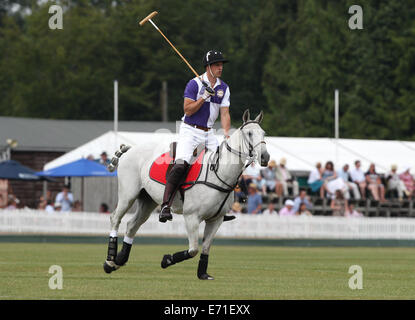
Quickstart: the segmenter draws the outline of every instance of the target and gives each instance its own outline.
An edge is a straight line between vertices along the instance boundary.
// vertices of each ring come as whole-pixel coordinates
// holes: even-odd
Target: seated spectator
[[[351,180],[359,186],[361,197],[366,200],[366,188],[367,186],[365,174],[361,168],[361,163],[358,159],[355,162],[355,168],[350,171],[350,174]]]
[[[62,210],[62,206],[60,202],[55,202],[54,207],[54,211],[58,212],[62,211],[61,208]]]
[[[247,209],[249,214],[257,214],[261,213],[262,205],[262,198],[260,193],[258,192],[257,185],[253,183],[251,183],[248,188]]]
[[[104,152],[106,151],[102,152],[100,156],[99,163],[105,165],[106,167],[109,163],[110,165],[110,159],[108,157],[106,152]]]
[[[335,194],[335,198],[331,200],[331,202],[330,206],[332,210],[332,215],[335,216],[345,216],[345,212],[349,210],[348,207],[348,203],[347,199],[344,198],[343,193],[341,190],[336,190]]]
[[[312,216],[311,212],[308,210],[305,203],[301,203],[301,204],[298,211],[295,214],[299,216]]]
[[[76,200],[73,205],[72,211],[75,212],[82,212],[83,208],[82,210],[82,202],[80,200]]]
[[[11,193],[8,197],[8,200],[7,207],[4,209],[9,210],[16,210],[18,207],[19,200],[13,195]]]
[[[332,161],[327,161],[325,165],[325,167],[322,173],[322,179],[325,181],[321,189],[320,187],[320,198],[324,198],[325,194],[325,190],[329,195],[329,199],[334,197],[335,190],[339,188],[343,188],[344,184],[341,180],[337,180],[335,184],[333,185],[329,185],[337,179],[337,175],[334,169],[334,165]],[[343,184],[340,187],[339,183]]]
[[[284,207],[278,212],[279,216],[291,216],[295,215],[295,211],[293,210],[294,204],[293,200],[287,199],[284,204]]]
[[[263,214],[278,214],[276,210],[275,212],[275,206],[273,202],[269,202],[267,209],[266,208],[263,212]]]
[[[109,208],[107,204],[105,203],[101,203],[100,207],[99,208],[99,213],[109,214],[110,212],[109,213]]]
[[[348,207],[348,209],[345,213],[345,216],[348,217],[361,217],[364,215],[355,209],[355,205],[352,203],[350,203]]]
[[[299,210],[300,206],[304,203],[305,204],[307,209],[310,210],[312,209],[312,204],[308,198],[306,190],[302,189],[300,192],[299,196],[298,196],[294,199],[292,211],[295,213]]]
[[[229,213],[242,213],[242,207],[240,203],[238,202],[234,202]]]
[[[400,179],[404,182],[405,186],[409,193],[409,198],[411,198],[412,199],[415,195],[415,181],[413,177],[410,172],[410,167],[408,166],[404,168],[403,173],[402,173],[399,175]]]
[[[283,193],[283,186],[281,182],[277,180],[276,173],[276,169],[277,165],[275,161],[276,160],[271,160],[266,168],[261,170],[260,172],[263,178],[264,182],[263,186],[262,191],[267,193],[271,192],[275,192],[279,197],[281,197]]]
[[[406,188],[405,184],[404,183],[400,178],[397,172],[397,166],[398,165],[394,164],[391,167],[391,171],[386,174],[387,187],[388,191],[394,190],[397,191],[399,200],[402,201],[403,199],[404,194],[408,197],[410,196],[409,192]]]
[[[360,201],[361,197],[358,186],[356,183],[352,182],[350,175],[348,171],[349,169],[349,165],[345,164],[342,169],[339,170],[337,174],[342,179],[345,184],[347,188],[344,195],[346,199],[350,199],[350,189],[353,193],[353,198]]]
[[[292,177],[289,171],[286,167],[286,159],[282,158],[279,165],[276,170],[276,177],[278,181],[282,184],[284,196],[288,196],[288,187],[291,187],[293,191],[293,196],[296,197],[299,193],[299,185],[297,181]]]
[[[55,210],[53,205],[52,204],[51,200],[47,200],[47,203],[45,209],[46,212],[54,212]]]
[[[37,208],[39,210],[45,210],[47,205],[47,203],[46,199],[42,196],[40,196],[39,201]]]
[[[66,184],[63,188],[62,192],[58,193],[55,199],[55,204],[58,203],[60,203],[61,207],[61,211],[66,212],[71,211],[72,205],[74,200],[73,199],[73,195],[69,190],[69,186],[67,185]]]
[[[248,186],[252,183],[257,184],[258,177],[260,176],[260,168],[254,163],[256,162],[252,162],[244,171],[241,176],[240,185],[241,189],[243,190],[245,194],[248,194]]]
[[[235,201],[240,202],[245,202],[246,200],[246,195],[241,189],[239,185],[239,184],[235,187],[234,192]]]
[[[5,200],[3,195],[4,194],[0,193],[0,209],[1,209],[5,208],[7,204],[7,200]]]
[[[318,162],[315,167],[310,173],[307,182],[313,192],[318,192],[318,191],[325,193],[324,192],[324,188],[323,188],[324,182],[322,178],[322,171],[323,173],[322,167],[320,162]],[[321,191],[322,187],[323,189],[322,191]]]
[[[380,177],[376,172],[375,165],[375,164],[371,163],[369,169],[365,174],[366,176],[366,181],[369,189],[374,199],[381,202],[385,202],[385,189]]]

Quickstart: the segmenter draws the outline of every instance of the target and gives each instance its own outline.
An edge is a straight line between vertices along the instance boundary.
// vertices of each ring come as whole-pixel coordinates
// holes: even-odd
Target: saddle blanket
[[[171,168],[172,168],[174,159],[173,159],[168,151],[157,158],[151,165],[149,174],[151,179],[162,184],[166,185],[167,178]],[[191,165],[184,183],[181,187],[181,189],[185,190],[193,186],[192,182],[196,181],[201,173],[203,160],[205,152],[205,150],[202,150],[195,161]]]

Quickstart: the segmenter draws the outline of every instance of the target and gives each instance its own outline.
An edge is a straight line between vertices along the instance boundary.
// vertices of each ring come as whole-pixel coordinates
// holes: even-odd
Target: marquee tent
[[[400,173],[405,166],[415,167],[415,142],[405,141],[347,139],[321,138],[266,137],[267,148],[272,158],[279,164],[281,158],[286,158],[288,170],[307,172],[311,170],[317,162],[325,163],[330,160],[334,162],[337,170],[346,163],[352,168],[355,160],[361,160],[363,170],[367,169],[370,163],[375,163],[378,173],[384,173],[389,171],[392,164],[396,164]],[[168,150],[169,144],[177,139],[177,134],[164,130],[152,133],[146,132],[118,132],[110,131],[69,152],[45,165],[44,170],[48,170],[72,161],[92,155],[96,158],[105,150],[111,158],[121,143],[132,145],[143,146],[147,143],[153,144],[156,156]],[[222,135],[217,135],[219,142],[223,139]]]

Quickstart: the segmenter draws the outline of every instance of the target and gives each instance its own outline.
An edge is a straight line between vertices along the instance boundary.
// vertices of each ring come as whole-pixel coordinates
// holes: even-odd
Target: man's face
[[[217,62],[210,65],[210,67],[211,71],[214,76],[214,77],[219,78],[221,77],[223,69],[223,62]],[[209,69],[209,65],[207,68]]]
[[[360,168],[361,165],[360,162],[358,162],[355,164],[356,168]]]
[[[306,197],[306,191],[301,191],[300,194],[300,198],[302,198],[302,199]]]
[[[349,168],[348,164],[347,166],[346,164],[343,168],[345,173],[346,172],[347,172]]]

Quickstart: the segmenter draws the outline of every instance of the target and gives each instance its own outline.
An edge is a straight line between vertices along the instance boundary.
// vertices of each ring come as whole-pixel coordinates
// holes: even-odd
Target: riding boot
[[[189,164],[185,161],[181,163],[176,163],[171,170],[168,178],[166,184],[163,197],[163,202],[161,206],[161,211],[159,217],[160,222],[164,223],[168,220],[172,220],[172,216],[170,207],[171,207],[174,198],[177,191],[181,184],[184,180],[186,176]]]
[[[164,223],[168,220],[170,221],[172,220],[172,216],[170,206],[170,199],[173,198],[173,194],[175,193],[176,189],[176,185],[170,182],[167,182],[165,188],[163,198],[163,202],[161,206],[161,211],[159,215],[159,221]]]

